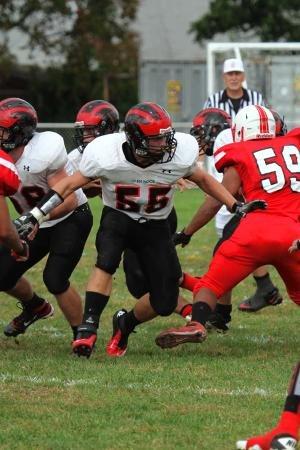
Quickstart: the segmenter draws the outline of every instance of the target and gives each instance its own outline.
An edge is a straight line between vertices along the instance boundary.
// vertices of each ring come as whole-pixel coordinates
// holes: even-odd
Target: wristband
[[[43,198],[37,205],[37,207],[42,213],[45,216],[50,213],[53,209],[63,203],[64,201],[63,197],[55,191],[51,189]]]

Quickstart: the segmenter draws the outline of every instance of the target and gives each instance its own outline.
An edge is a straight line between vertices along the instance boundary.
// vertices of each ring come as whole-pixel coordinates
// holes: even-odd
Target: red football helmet
[[[8,98],[0,101],[0,147],[7,153],[19,146],[27,144],[33,135],[37,125],[37,114],[33,106],[24,100],[19,98]]]
[[[271,108],[270,109],[275,119],[275,128],[276,136],[284,136],[287,132],[287,126],[284,120],[284,117],[281,117],[277,111]]]
[[[135,156],[141,158],[149,164],[156,163],[163,163],[168,162],[173,158],[177,143],[175,136],[175,131],[172,126],[172,121],[167,111],[158,104],[150,102],[146,102],[138,104],[130,109],[125,117],[124,128],[126,135],[127,141]]]
[[[199,154],[205,154],[209,156],[213,155],[213,148],[215,140],[218,134],[223,130],[231,127],[231,119],[230,115],[223,110],[216,108],[208,108],[202,110],[196,114],[193,120],[193,126],[190,131],[190,134],[194,136],[197,140],[199,147]]]
[[[79,151],[82,153],[87,144],[97,137],[100,136],[113,133],[119,131],[119,114],[116,108],[109,102],[102,100],[93,100],[83,105],[76,116],[75,129],[75,141]]]

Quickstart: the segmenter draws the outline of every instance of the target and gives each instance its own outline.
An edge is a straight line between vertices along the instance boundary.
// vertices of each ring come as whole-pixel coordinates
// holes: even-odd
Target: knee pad
[[[101,260],[100,256],[98,255],[95,265],[98,268],[111,275],[114,275],[118,267],[113,264]]]
[[[179,290],[178,286],[175,285],[175,287],[162,297],[162,296],[157,297],[153,295],[150,295],[150,303],[152,307],[157,314],[161,316],[167,316],[171,315],[174,311],[177,305],[178,300]]]
[[[127,288],[130,293],[134,298],[138,299],[145,295],[149,290],[146,285],[145,280],[143,280],[137,277],[126,276],[126,282]]]
[[[69,280],[64,278],[60,278],[57,274],[51,274],[47,271],[43,273],[43,279],[44,283],[47,288],[47,289],[51,294],[56,295],[62,294],[64,292],[69,288],[70,284]]]

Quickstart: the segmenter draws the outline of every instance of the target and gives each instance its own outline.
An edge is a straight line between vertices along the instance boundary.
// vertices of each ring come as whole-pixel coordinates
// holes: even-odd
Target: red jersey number
[[[261,183],[264,190],[269,193],[275,192],[280,190],[285,186],[287,182],[289,183],[292,191],[300,192],[300,157],[298,148],[292,145],[285,145],[282,150],[282,155],[286,167],[289,174],[285,173],[282,167],[276,162],[268,161],[272,158],[276,156],[276,154],[273,148],[269,148],[262,150],[253,153],[255,158],[261,175],[265,175],[269,174],[270,176],[263,179]],[[292,174],[298,174],[298,177],[292,176]]]
[[[138,212],[142,213],[143,211],[149,214],[162,209],[166,207],[169,201],[169,198],[166,194],[170,191],[171,187],[169,186],[148,186],[148,203],[145,205],[141,205],[138,200],[140,199],[140,186],[130,185],[132,186],[126,185],[127,186],[116,185],[116,208],[122,210],[132,212]]]

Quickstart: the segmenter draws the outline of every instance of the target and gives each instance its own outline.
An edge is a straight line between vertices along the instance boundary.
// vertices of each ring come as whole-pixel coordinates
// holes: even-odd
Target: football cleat
[[[120,357],[124,356],[127,350],[128,339],[129,335],[122,332],[119,326],[119,321],[121,317],[128,313],[125,309],[122,309],[117,311],[114,315],[112,320],[113,328],[113,334],[106,347],[106,352],[108,356],[113,357]]]
[[[229,329],[228,325],[227,325],[231,320],[230,314],[227,319],[221,314],[218,312],[214,312],[209,316],[209,320],[206,322],[205,326],[208,331],[215,331],[219,333],[226,333]]]
[[[275,287],[272,291],[265,295],[261,295],[258,289],[253,296],[241,302],[238,307],[239,311],[246,312],[256,312],[263,308],[270,306],[275,306],[281,304],[283,300],[282,296],[279,292],[278,288]]]
[[[191,321],[186,325],[181,327],[175,328],[171,328],[162,332],[156,337],[155,342],[157,345],[163,349],[168,348],[172,348],[181,344],[190,342],[191,343],[199,343],[203,342],[206,338],[207,334],[205,327],[201,324],[195,321]]]
[[[48,302],[44,300],[43,304],[37,308],[33,310],[28,310],[21,302],[22,313],[14,318],[9,324],[5,326],[4,330],[4,334],[9,337],[15,337],[20,334],[24,334],[27,328],[31,325],[38,320],[47,318],[51,317],[54,313],[54,309],[52,305]]]
[[[298,441],[292,436],[288,434],[281,434],[276,436],[272,439],[271,444],[269,439],[263,439],[266,437],[262,436],[245,440],[237,441],[236,446],[236,450],[296,450]]]
[[[97,339],[97,328],[91,325],[87,324],[83,324],[78,327],[77,332],[76,339],[72,343],[72,347],[73,353],[79,357],[82,356],[89,358],[91,355],[96,343]]]

